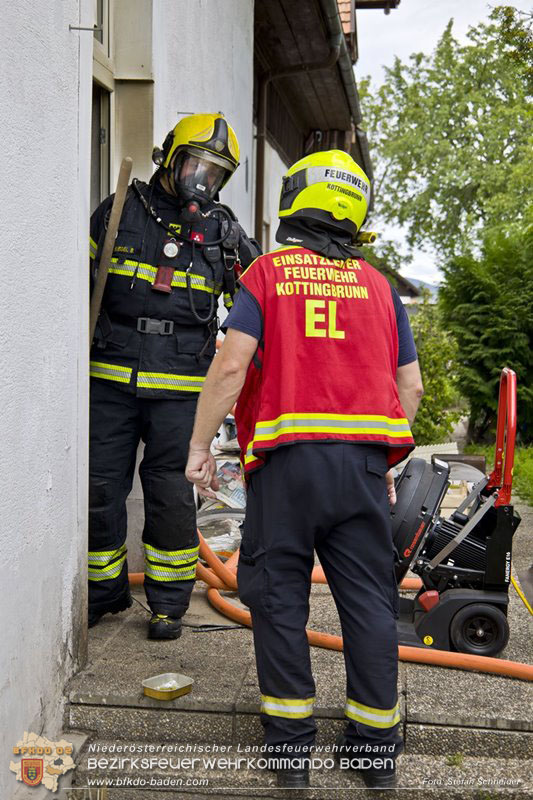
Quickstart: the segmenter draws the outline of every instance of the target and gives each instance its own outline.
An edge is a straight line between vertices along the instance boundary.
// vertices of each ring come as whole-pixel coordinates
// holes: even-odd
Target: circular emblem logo
[[[429,635],[426,635],[423,639],[424,644],[428,645],[432,645],[434,640],[433,641],[433,637]]]
[[[169,258],[173,258],[177,256],[179,252],[179,247],[175,241],[170,241],[165,244],[163,250],[165,256]]]

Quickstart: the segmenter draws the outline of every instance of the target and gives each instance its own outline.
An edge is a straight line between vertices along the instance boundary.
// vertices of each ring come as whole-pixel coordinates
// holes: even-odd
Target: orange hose
[[[484,672],[503,675],[533,682],[533,666],[527,664],[494,658],[439,650],[432,650],[399,645],[398,650],[399,660]],[[242,624],[252,627],[251,617],[250,613],[234,606],[231,602],[222,597],[217,589],[209,588],[207,594],[212,605],[226,616]],[[311,645],[333,650],[342,651],[343,647],[342,637],[315,631],[307,629],[307,637]]]
[[[235,575],[237,570],[237,564],[240,550],[238,548],[227,560],[225,563],[226,568],[231,570]]]
[[[533,666],[527,664],[489,657],[453,652],[420,648],[400,645],[398,649],[399,660],[497,674],[529,681],[533,681]],[[251,616],[249,612],[237,607],[221,595],[219,590],[238,591],[236,576],[239,551],[236,552],[223,564],[198,530],[200,542],[200,555],[208,563],[208,568],[198,561],[197,568],[197,578],[208,584],[207,596],[211,604],[224,615],[241,624],[252,627]],[[311,645],[338,651],[343,651],[343,637],[307,629],[308,640]],[[400,588],[406,590],[418,590],[423,583],[417,578],[407,578],[402,581]],[[322,568],[318,566],[313,569],[312,578],[314,583],[326,583]],[[129,580],[131,585],[141,585],[144,580],[144,573],[129,573]]]
[[[421,579],[417,578],[404,578],[401,582],[399,586],[400,590],[418,590],[423,586]]]
[[[203,581],[208,584],[208,585],[217,589],[222,589],[227,590],[228,587],[221,581],[211,569],[207,568],[202,564],[198,561],[196,572],[196,578]]]
[[[418,590],[423,586],[422,581],[418,578],[404,578],[399,587],[402,590]],[[313,567],[312,576],[312,582],[320,584],[328,584],[322,567],[320,566]],[[232,558],[236,555],[238,556],[238,550],[236,554],[233,554]],[[226,561],[226,566],[229,564]]]
[[[237,588],[235,587],[228,587],[216,574],[212,569],[208,569],[199,563],[197,566],[197,578],[205,582],[213,581],[212,585],[216,588],[222,589]],[[399,588],[403,590],[418,590],[422,585],[422,581],[417,578],[404,578]],[[319,584],[327,584],[327,582],[321,566],[315,566],[312,572],[312,582]],[[239,555],[238,549],[222,566],[230,570],[235,576],[236,572],[236,567]],[[129,573],[129,581],[131,585],[142,585],[144,581],[144,573]]]
[[[237,584],[236,575],[222,563],[218,557],[207,544],[202,534],[198,531],[200,542],[200,554],[219,579],[231,590],[237,591]]]

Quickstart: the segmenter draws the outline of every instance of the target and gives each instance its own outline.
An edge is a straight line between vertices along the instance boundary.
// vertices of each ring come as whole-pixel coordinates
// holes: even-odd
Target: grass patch
[[[515,453],[513,477],[513,492],[519,495],[521,499],[531,505],[533,505],[533,446],[527,447],[524,446],[515,448]],[[465,447],[464,453],[485,455],[487,462],[487,471],[488,473],[493,469],[494,455],[494,445],[490,446],[472,444]]]
[[[462,753],[456,753],[446,756],[446,764],[449,766],[461,767],[463,764],[464,757]]]

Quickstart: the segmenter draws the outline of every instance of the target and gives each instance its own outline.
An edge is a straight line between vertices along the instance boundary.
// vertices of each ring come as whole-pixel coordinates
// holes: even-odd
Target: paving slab
[[[72,729],[90,731],[100,737],[134,739],[161,742],[181,742],[202,743],[207,739],[222,744],[232,744],[233,738],[234,721],[232,715],[228,713],[188,712],[170,709],[148,709],[129,707],[80,704],[70,704],[69,722]]]
[[[147,615],[141,607],[135,604],[132,608],[120,615],[107,616],[89,632],[89,663],[86,669],[73,678],[69,686],[69,698],[72,703],[133,706],[147,708],[172,708],[188,710],[232,711],[237,693],[253,660],[253,641],[250,629],[235,629],[224,631],[195,632],[195,628],[184,628],[180,640],[152,641],[146,638]],[[195,679],[192,692],[173,701],[158,701],[144,696],[141,683],[146,678],[168,672],[179,672]]]
[[[466,727],[407,723],[405,727],[405,746],[407,752],[441,756],[460,753],[466,756],[475,756],[492,754],[498,757],[504,757],[512,759],[533,759],[533,733],[520,731],[500,730]]]

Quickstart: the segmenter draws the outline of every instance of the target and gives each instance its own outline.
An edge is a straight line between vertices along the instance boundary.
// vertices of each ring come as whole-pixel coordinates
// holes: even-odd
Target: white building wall
[[[184,114],[178,112],[200,113],[221,111],[235,130],[240,144],[240,166],[221,195],[221,200],[232,207],[246,231],[250,233],[253,229],[252,161],[253,49],[253,0],[158,0],[154,3],[153,34],[154,117],[154,140],[161,145],[166,134]],[[246,159],[248,163],[248,179],[246,187]]]
[[[276,150],[267,141],[265,149],[265,181],[264,214],[264,222],[269,225],[269,240],[265,242],[264,247],[265,251],[274,249],[280,246],[276,241],[275,237],[279,222],[278,212],[280,195],[282,183],[282,178],[287,172],[288,166],[282,159]]]
[[[0,566],[2,577],[0,596],[0,703],[2,768],[0,772],[0,798],[10,798],[21,785],[9,769],[9,752],[27,729],[53,738],[62,730],[64,684],[85,656],[87,418],[88,300],[87,252],[89,188],[90,80],[93,36],[90,32],[69,31],[69,25],[93,25],[93,3],[85,0],[22,0],[3,6],[1,29],[2,77],[0,85],[3,197],[0,207],[1,299],[0,328]]]

